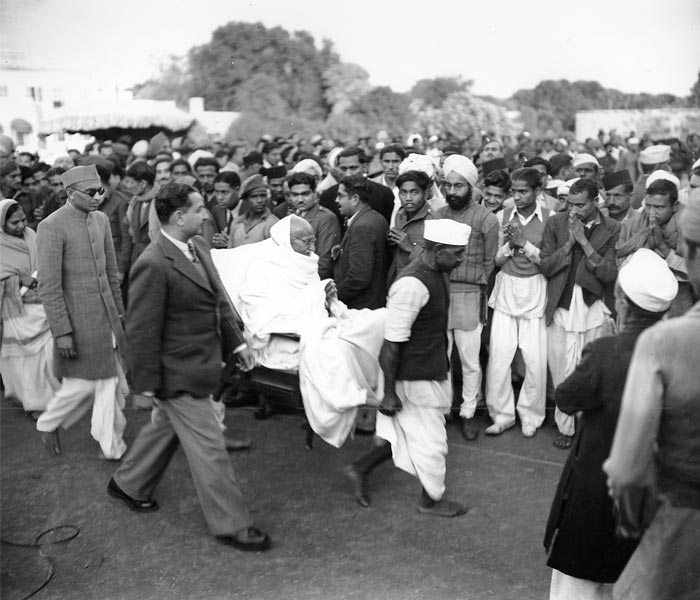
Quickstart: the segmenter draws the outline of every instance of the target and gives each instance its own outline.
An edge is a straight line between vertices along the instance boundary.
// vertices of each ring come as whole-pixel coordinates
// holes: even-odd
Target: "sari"
[[[12,205],[17,204],[13,199],[0,200],[0,313],[2,321],[0,340],[0,372],[5,388],[5,396],[17,398],[27,412],[43,411],[59,384],[53,373],[54,346],[46,314],[35,289],[23,288],[20,283],[21,275],[30,276],[37,269],[36,242],[36,233],[27,227],[21,237],[7,234],[4,230],[8,211]]]

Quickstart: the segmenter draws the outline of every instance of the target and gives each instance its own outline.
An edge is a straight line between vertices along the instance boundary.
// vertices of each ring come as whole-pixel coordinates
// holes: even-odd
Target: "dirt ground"
[[[547,597],[550,574],[541,542],[548,511],[566,454],[551,445],[556,430],[546,424],[533,439],[524,439],[517,427],[494,439],[481,435],[476,443],[464,442],[454,424],[449,425],[448,497],[469,504],[469,513],[453,520],[427,516],[415,511],[420,489],[417,480],[386,462],[370,478],[371,507],[367,509],[356,503],[341,468],[365,453],[371,446],[371,436],[357,436],[338,451],[316,438],[313,450],[306,450],[300,415],[279,413],[264,421],[254,420],[251,407],[228,408],[228,426],[253,438],[251,450],[231,455],[235,471],[259,527],[270,534],[274,545],[268,553],[244,553],[218,543],[207,531],[183,453],[178,451],[158,489],[159,512],[137,515],[106,494],[105,487],[117,464],[101,459],[98,445],[89,436],[89,416],[61,435],[62,455],[51,458],[40,444],[34,422],[5,398],[0,402],[1,468],[1,595],[4,600],[24,599],[44,583],[53,564],[54,576],[33,598],[83,600],[204,599],[303,600],[326,599],[542,600]],[[127,411],[127,444],[135,435],[149,413]],[[35,544],[38,535],[59,526],[70,526],[50,532]],[[74,538],[59,544],[49,542],[77,534]],[[483,428],[490,423],[486,416],[481,416]]]

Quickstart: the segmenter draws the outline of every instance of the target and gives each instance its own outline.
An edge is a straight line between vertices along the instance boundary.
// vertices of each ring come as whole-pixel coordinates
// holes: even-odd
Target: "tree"
[[[414,117],[410,107],[410,100],[407,95],[395,92],[388,86],[379,86],[373,88],[355,102],[349,112],[365,124],[370,129],[376,130],[384,129],[395,134],[403,134],[413,125]]]
[[[133,86],[132,90],[135,99],[174,100],[178,106],[185,107],[190,96],[190,77],[186,57],[171,55],[166,63],[160,65],[158,74],[144,82]]]
[[[690,95],[689,99],[692,106],[700,107],[700,71],[698,77],[696,81],[690,91]]]
[[[324,119],[330,110],[324,96],[323,74],[337,59],[330,43],[326,41],[321,51],[316,48],[313,37],[307,32],[295,32],[291,34],[281,27],[265,28],[262,23],[231,22],[215,30],[209,43],[191,49],[189,54],[192,77],[192,88],[195,94],[203,96],[210,108],[222,110],[249,110],[243,101],[251,98],[240,92],[244,83],[256,75],[265,75],[276,82],[278,96],[284,100],[286,113],[309,119]]]
[[[326,101],[331,107],[331,115],[337,115],[343,113],[371,89],[368,72],[359,65],[352,63],[343,63],[339,62],[330,66],[323,74],[323,79],[325,87],[324,96]]]
[[[473,84],[473,80],[465,80],[460,77],[441,77],[420,79],[412,88],[408,94],[412,98],[421,101],[424,106],[431,106],[438,109],[442,107],[444,102],[449,95],[455,92],[469,91]]]

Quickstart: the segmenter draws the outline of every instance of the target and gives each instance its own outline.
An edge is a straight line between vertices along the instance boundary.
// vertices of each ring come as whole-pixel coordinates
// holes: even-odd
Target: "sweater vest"
[[[449,301],[449,286],[447,276],[431,269],[419,260],[408,265],[401,274],[401,277],[411,276],[416,278],[424,284],[429,291],[430,297],[418,314],[412,326],[409,340],[400,345],[399,366],[396,380],[433,380],[440,381],[447,378],[448,370],[447,343],[447,325]]]
[[[540,266],[530,261],[518,248],[510,258],[501,268],[503,272],[515,277],[529,277],[541,273]],[[549,219],[550,213],[547,209],[542,208],[542,222],[538,217],[533,217],[525,226],[517,220],[525,239],[540,249],[546,223]],[[503,219],[503,225],[510,223],[514,211],[514,207],[504,208]]]

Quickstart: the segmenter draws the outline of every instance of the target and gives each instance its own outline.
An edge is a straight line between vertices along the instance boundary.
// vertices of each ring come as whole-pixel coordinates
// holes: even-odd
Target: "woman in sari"
[[[22,208],[14,199],[0,200],[0,314],[2,318],[0,345],[0,372],[5,388],[5,396],[19,399],[25,411],[35,418],[46,406],[59,384],[52,371],[53,359],[53,341],[46,315],[37,291],[36,270],[36,233],[26,226],[26,217]]]

